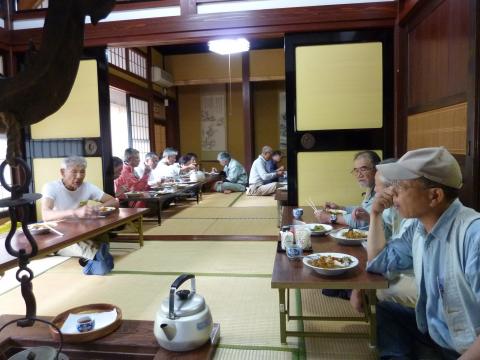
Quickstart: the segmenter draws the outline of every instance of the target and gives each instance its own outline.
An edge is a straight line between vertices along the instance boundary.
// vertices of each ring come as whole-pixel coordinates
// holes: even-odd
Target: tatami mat
[[[183,218],[199,219],[203,218],[210,219],[272,219],[270,218],[276,219],[278,215],[276,207],[252,207],[248,208],[242,207],[230,207],[226,208],[212,207],[209,208],[205,207],[188,207],[170,215],[169,218],[179,219]]]
[[[44,315],[55,315],[71,307],[93,303],[113,303],[121,308],[125,319],[153,320],[156,312],[163,299],[167,297],[171,283],[175,280],[176,276],[163,276],[120,274],[109,276],[85,276],[80,273],[64,273],[55,271],[46,273],[34,279],[33,284],[37,301],[37,313]],[[252,278],[208,277],[198,276],[196,279],[197,291],[204,296],[211,310],[214,321],[221,324],[221,343],[240,345],[286,347],[280,344],[278,302],[277,291],[270,289],[270,278]],[[0,297],[0,309],[9,313],[24,314],[25,306],[21,298],[20,289],[16,288]],[[290,346],[297,347],[296,339],[289,339]]]
[[[258,235],[273,236],[278,235],[277,219],[218,219],[203,232],[204,235],[245,235],[260,236]]]
[[[233,193],[229,194],[217,193],[204,193],[201,200],[199,204],[192,205],[198,207],[228,207],[238,199],[244,193]]]
[[[276,207],[277,205],[277,201],[275,200],[273,195],[267,196],[248,196],[243,193],[241,197],[231,206],[234,207],[258,207],[256,206],[263,207]]]
[[[243,241],[239,242],[221,241],[147,241],[143,247],[124,257],[116,258],[114,272],[120,271],[159,272],[173,273],[184,272],[221,274],[257,274],[270,277],[273,267],[276,246],[275,242]]]
[[[40,259],[31,261],[28,267],[34,272],[34,276],[38,276],[48,270],[53,268],[69,259],[69,257],[55,256],[50,256]],[[0,277],[0,295],[20,285],[16,278],[16,273],[19,267],[16,267],[5,272],[4,276]]]
[[[216,350],[214,360],[256,360],[260,359],[265,360],[291,360],[293,357],[291,351],[287,351],[252,349],[223,348],[221,347]]]
[[[342,339],[320,338],[305,338],[307,360],[372,360],[377,359],[375,351],[370,348],[366,339]]]
[[[202,234],[217,220],[213,219],[167,219],[162,221],[161,226],[155,226],[145,231],[144,230],[144,235],[197,235]]]

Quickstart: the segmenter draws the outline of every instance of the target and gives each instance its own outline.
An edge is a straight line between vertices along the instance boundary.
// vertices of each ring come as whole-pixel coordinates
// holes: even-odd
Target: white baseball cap
[[[377,165],[377,168],[384,177],[392,181],[397,180],[409,180],[424,177],[430,180],[449,187],[457,189],[461,188],[463,184],[461,169],[455,158],[443,147],[433,147],[429,148],[423,148],[406,152],[397,162],[381,165]]]

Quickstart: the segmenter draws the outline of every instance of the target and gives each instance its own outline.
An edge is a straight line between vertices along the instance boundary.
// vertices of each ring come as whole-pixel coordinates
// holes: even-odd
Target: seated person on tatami
[[[415,350],[418,342],[437,352],[436,358],[449,359],[480,359],[480,353],[480,223],[480,213],[463,205],[458,198],[463,181],[460,166],[454,157],[443,147],[410,150],[395,163],[377,166],[383,176],[393,182],[394,186],[375,199],[371,209],[367,248],[368,258],[367,271],[388,275],[393,272],[413,269],[418,296],[415,309],[386,301],[378,303],[376,308],[379,355],[381,359],[407,359],[416,358]],[[393,205],[402,217],[415,219],[399,237],[392,241],[386,242],[383,226],[382,213]]]
[[[181,156],[178,162],[178,163],[180,167],[180,173],[183,174],[187,174],[198,169],[198,158],[196,154],[192,153],[188,153],[182,156]]]
[[[141,177],[137,177],[134,170],[140,163],[139,151],[135,149],[131,148],[126,148],[124,155],[124,163],[121,174],[118,178],[114,180],[115,189],[116,193],[121,186],[125,186],[130,191],[146,191],[150,189],[148,182],[150,175],[151,170],[149,166],[144,165],[144,169],[143,173]]]
[[[273,152],[272,148],[269,146],[264,146],[262,149],[262,153],[253,163],[250,171],[249,182],[249,186],[246,192],[247,195],[260,196],[269,195],[274,194],[276,190],[279,182],[275,182],[264,184],[265,181],[272,180],[279,177],[283,175],[283,169],[272,172],[268,172],[266,167],[267,165],[267,161],[270,160]]]
[[[371,207],[375,196],[375,176],[376,170],[375,166],[380,162],[379,156],[373,151],[368,150],[357,153],[354,157],[354,167],[351,173],[355,176],[357,181],[360,186],[366,188],[363,200],[359,207],[352,206],[348,207],[340,206],[332,202],[327,202],[325,205],[326,208],[344,210],[348,213],[344,215],[340,214],[332,214],[327,211],[315,211],[314,215],[320,223],[329,223],[329,222],[346,225],[356,228],[368,227],[368,219],[365,220],[365,216],[369,213]]]
[[[417,299],[417,291],[416,293],[413,271],[409,270],[405,270],[389,275],[389,288],[377,290],[377,298],[381,301],[390,301],[402,304],[410,307],[414,307]],[[406,219],[402,218],[394,206],[384,210],[382,216],[386,241],[393,241],[395,238],[400,237],[403,232],[415,219]],[[381,197],[385,191],[389,191],[393,184],[387,179],[377,170],[375,177],[375,197]],[[359,312],[363,312],[363,308],[361,291],[353,289],[351,294],[350,301],[353,307]],[[395,162],[395,159],[385,159],[377,165],[381,165]],[[366,212],[367,218],[363,219],[369,222],[369,214]]]
[[[144,163],[139,165],[139,166],[134,169],[136,177],[140,180],[142,178],[147,168],[150,169],[149,174],[148,181],[148,185],[151,187],[157,187],[159,184],[155,181],[153,173],[158,164],[159,160],[159,159],[158,155],[154,152],[150,152],[146,154],[145,153],[145,158]]]
[[[223,168],[224,176],[224,180],[216,182],[213,186],[213,189],[218,192],[230,193],[233,192],[241,192],[245,191],[248,178],[247,174],[244,167],[236,160],[232,158],[229,153],[225,152],[220,152],[217,157],[217,159]]]
[[[282,154],[280,150],[275,150],[274,152],[273,150],[270,160],[267,161],[266,165],[266,169],[267,173],[270,173],[275,172],[278,170],[285,170],[283,166],[279,166],[280,163],[282,159]],[[279,181],[279,177],[275,177],[274,179],[264,181],[263,183],[266,184]]]
[[[172,148],[165,148],[162,158],[153,172],[154,180],[160,182],[166,178],[170,178],[174,179],[180,175],[180,171],[181,169],[178,163],[176,163],[176,159],[178,154],[178,151]]]
[[[94,185],[84,181],[86,173],[87,163],[83,157],[75,156],[71,156],[62,161],[60,172],[62,179],[45,184],[42,191],[42,216],[44,221],[56,220],[69,217],[78,218],[87,218],[92,216],[96,216],[98,207],[86,204],[81,206],[81,202],[92,200],[100,202],[105,206],[109,206],[118,207],[118,201],[110,195],[105,193],[100,189]],[[99,247],[99,243],[88,240],[70,246],[57,252],[60,256],[67,256],[93,259]]]

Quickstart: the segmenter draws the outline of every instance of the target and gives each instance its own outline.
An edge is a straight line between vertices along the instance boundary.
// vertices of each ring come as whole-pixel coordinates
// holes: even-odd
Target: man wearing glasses
[[[373,151],[368,150],[357,153],[354,158],[354,167],[351,172],[355,177],[360,186],[366,188],[363,201],[359,207],[352,206],[348,207],[340,206],[333,202],[327,202],[325,205],[326,211],[315,211],[314,215],[320,223],[335,223],[347,225],[353,228],[360,228],[368,226],[369,212],[372,205],[375,194],[374,190],[375,184],[375,176],[376,170],[375,166],[380,162],[379,156]],[[330,210],[343,210],[347,212],[343,214],[335,213]]]
[[[442,359],[480,359],[480,353],[480,277],[480,213],[464,206],[457,197],[462,186],[461,170],[455,158],[443,147],[417,149],[408,152],[395,163],[376,166],[383,176],[394,182],[394,186],[376,197],[371,209],[367,249],[368,255],[368,271],[387,275],[395,272],[413,268],[418,296],[415,310],[395,303],[381,301],[377,306],[377,325],[380,355],[382,359],[403,359],[416,358],[416,344],[421,343],[434,350]],[[402,217],[415,219],[399,237],[387,243],[384,234],[382,216],[383,211],[393,205]]]

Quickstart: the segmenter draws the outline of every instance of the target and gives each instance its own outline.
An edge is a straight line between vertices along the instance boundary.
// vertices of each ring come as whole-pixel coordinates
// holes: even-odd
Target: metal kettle
[[[187,351],[195,349],[201,346],[208,341],[212,330],[212,319],[209,307],[206,303],[204,297],[196,293],[195,278],[194,274],[182,274],[171,285],[169,297],[163,300],[159,310],[157,312],[154,325],[154,334],[160,346],[168,350],[175,351]],[[186,280],[191,280],[191,290],[177,290]]]

